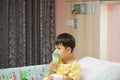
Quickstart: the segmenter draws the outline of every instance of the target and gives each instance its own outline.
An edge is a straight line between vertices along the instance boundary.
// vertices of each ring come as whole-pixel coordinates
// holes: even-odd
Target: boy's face
[[[69,48],[70,47],[66,48],[64,47],[62,43],[54,46],[56,47],[58,54],[59,54],[61,58],[63,58],[67,57],[67,54],[70,53]]]

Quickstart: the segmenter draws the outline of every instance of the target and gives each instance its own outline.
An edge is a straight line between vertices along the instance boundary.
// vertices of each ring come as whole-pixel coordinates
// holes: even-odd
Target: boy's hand
[[[50,75],[48,78],[48,80],[53,80],[54,78],[54,77]]]
[[[51,74],[55,73],[55,71],[54,70],[57,64],[57,62],[55,61],[53,61],[50,63],[49,70]]]

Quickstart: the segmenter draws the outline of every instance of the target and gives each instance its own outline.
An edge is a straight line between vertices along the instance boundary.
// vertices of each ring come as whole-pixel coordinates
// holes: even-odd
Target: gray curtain
[[[45,64],[50,62],[51,60],[51,54],[54,49],[55,31],[55,0],[0,0],[0,68],[16,67],[23,66],[34,65],[41,64]]]

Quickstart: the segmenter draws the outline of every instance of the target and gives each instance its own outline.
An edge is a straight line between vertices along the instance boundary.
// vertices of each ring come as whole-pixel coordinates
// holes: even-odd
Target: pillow
[[[120,75],[119,77],[120,73],[120,65],[113,64],[107,61],[103,61],[92,57],[85,57],[83,58],[78,61],[81,66],[82,70],[81,75],[81,79],[79,80],[120,80]]]
[[[112,65],[114,66],[108,67],[108,68],[104,70],[93,78],[92,80],[120,80],[120,66],[118,66]]]

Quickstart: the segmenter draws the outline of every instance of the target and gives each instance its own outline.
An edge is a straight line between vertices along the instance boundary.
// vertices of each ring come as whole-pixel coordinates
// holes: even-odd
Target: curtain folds
[[[33,65],[49,63],[51,60],[51,54],[54,49],[55,31],[55,1],[53,0],[0,0],[0,68],[14,67],[23,66]]]

